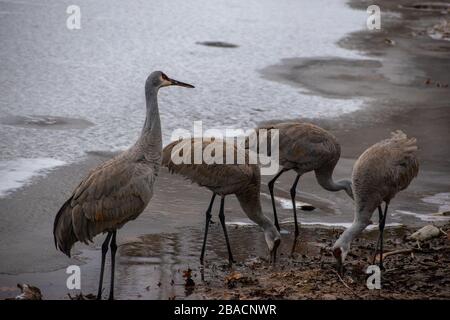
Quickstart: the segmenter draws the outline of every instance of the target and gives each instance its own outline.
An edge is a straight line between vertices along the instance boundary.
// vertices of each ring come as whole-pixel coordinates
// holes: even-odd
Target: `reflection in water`
[[[203,234],[203,229],[184,228],[180,233],[166,234],[153,234],[140,237],[138,241],[124,244],[120,248],[120,263],[118,267],[118,280],[117,291],[121,299],[181,299],[190,298],[191,293],[195,293],[195,288],[200,284],[206,286],[212,284],[222,286],[224,272],[232,270],[228,265],[228,256],[223,233],[219,223],[211,224],[206,250],[205,267],[201,266],[199,261]],[[236,226],[229,229],[230,244],[236,261],[236,266],[258,263],[267,264],[268,253],[263,233],[257,226]],[[283,236],[282,242],[278,255],[315,255],[326,245],[322,243],[307,243],[310,231],[301,233],[294,246],[293,232]],[[190,276],[195,285],[190,287],[185,286],[189,269],[191,269]]]

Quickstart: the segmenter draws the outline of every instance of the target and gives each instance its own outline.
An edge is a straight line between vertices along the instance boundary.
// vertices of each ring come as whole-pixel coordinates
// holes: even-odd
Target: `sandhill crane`
[[[353,197],[352,193],[351,182],[348,180],[342,180],[335,182],[332,177],[333,171],[340,157],[340,146],[335,137],[327,131],[315,125],[309,123],[295,122],[286,122],[273,125],[264,125],[257,128],[257,133],[261,129],[271,130],[276,129],[279,133],[279,161],[281,169],[268,184],[272,202],[275,224],[278,230],[280,230],[273,191],[275,182],[283,173],[292,170],[296,171],[297,175],[290,191],[293,208],[295,225],[295,237],[299,235],[295,200],[297,185],[301,176],[307,172],[314,171],[318,182],[323,188],[329,191],[338,191],[343,190],[351,197]]]
[[[206,242],[211,216],[211,211],[216,195],[221,197],[219,217],[225,237],[229,258],[230,265],[234,262],[230,246],[225,222],[224,207],[224,200],[227,195],[235,194],[243,210],[249,218],[257,224],[263,229],[266,241],[269,251],[270,261],[275,262],[277,249],[280,243],[281,238],[279,233],[271,221],[262,212],[260,201],[260,168],[256,165],[246,164],[226,164],[226,154],[229,152],[234,152],[234,159],[238,159],[237,155],[238,149],[234,143],[224,143],[224,140],[215,139],[204,140],[197,138],[193,138],[172,142],[164,148],[162,164],[168,168],[170,172],[181,175],[193,182],[212,191],[212,197],[206,212],[206,220],[203,244],[200,259],[201,264],[203,264]],[[208,155],[205,150],[224,150],[223,155],[223,160],[221,164],[209,162],[203,158],[197,165],[193,161],[194,151],[197,147],[203,153]],[[188,155],[187,161],[181,163],[173,160],[173,155],[185,157]],[[214,157],[216,151],[210,153]]]
[[[379,142],[369,148],[359,157],[354,166],[352,176],[353,191],[355,202],[355,214],[354,221],[350,227],[345,230],[333,246],[333,254],[337,261],[338,265],[338,269],[342,272],[342,264],[349,251],[352,240],[356,237],[370,224],[370,220],[374,210],[378,208],[379,218],[379,235],[376,250],[380,247],[380,269],[383,265],[382,257],[383,251],[383,233],[385,225],[388,206],[390,202],[398,192],[407,188],[411,182],[413,178],[417,176],[419,168],[419,164],[416,155],[417,147],[415,138],[408,138],[401,130],[392,133],[391,138]],[[384,214],[381,207],[382,202],[385,202]]]
[[[157,98],[158,90],[162,87],[174,85],[193,88],[191,85],[168,78],[165,74],[159,71],[155,71],[149,75],[145,84],[146,110],[146,119],[140,136],[134,145],[127,150],[92,170],[81,182],[61,208],[55,217],[53,233],[56,247],[70,257],[70,251],[75,242],[79,241],[85,243],[92,241],[93,237],[101,233],[108,233],[102,245],[101,268],[97,299],[101,299],[104,268],[106,254],[110,244],[111,252],[111,279],[109,299],[114,299],[114,277],[116,246],[116,231],[127,222],[137,218],[147,205],[153,194],[153,186],[160,167],[162,145],[160,121]]]

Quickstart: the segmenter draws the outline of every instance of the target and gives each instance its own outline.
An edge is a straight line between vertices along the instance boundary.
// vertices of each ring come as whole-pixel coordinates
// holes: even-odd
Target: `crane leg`
[[[201,265],[203,265],[204,257],[205,250],[206,246],[207,237],[209,226],[211,219],[211,212],[212,208],[216,195],[217,194],[213,193],[210,203],[206,212],[206,221],[204,235],[203,243],[201,252],[200,261]]]
[[[299,234],[299,231],[297,218],[296,205],[295,199],[296,195],[296,190],[300,175],[297,175],[297,176],[290,190],[290,193],[292,201],[294,215],[295,229],[295,238],[297,238]]]
[[[114,300],[114,289],[115,269],[115,260],[117,248],[116,239],[116,235],[117,231],[113,231],[112,233],[112,237],[110,245],[111,253],[111,274],[110,289],[109,300]]]
[[[280,177],[282,173],[283,173],[288,170],[283,169],[279,171],[273,179],[269,181],[268,185],[271,197],[272,204],[274,215],[274,222],[276,227],[279,232],[280,230],[280,228],[278,220],[275,202],[274,194],[273,190],[275,181]]]
[[[377,241],[376,247],[375,249],[375,253],[372,262],[373,265],[375,265],[376,261],[376,259],[378,252],[380,241],[380,236],[379,234]],[[376,208],[378,209],[379,221],[379,229],[380,229],[382,218],[383,220],[383,213],[381,205],[380,205]]]
[[[291,249],[290,258],[293,258],[294,253],[295,253],[297,242],[298,242],[298,238],[296,237],[294,237],[294,239]]]
[[[375,264],[375,260],[377,255],[378,249],[379,247],[380,251],[380,255],[379,266],[381,271],[383,268],[383,237],[386,219],[388,207],[388,203],[386,201],[385,205],[384,214],[381,206],[382,205],[378,206],[379,219],[379,235],[376,247],[375,254],[373,261],[373,264]]]
[[[228,252],[229,256],[229,264],[231,265],[235,262],[232,255],[231,249],[227,232],[226,228],[224,210],[224,197],[222,197],[221,200],[220,208],[219,217],[223,230],[226,242]]]
[[[112,235],[112,233],[108,233],[102,245],[101,267],[99,284],[97,298],[97,300],[101,300],[102,288],[104,271],[106,255],[108,250],[109,243]]]
[[[388,203],[386,201],[385,206],[385,208],[383,216],[380,227],[380,262],[379,267],[380,265],[380,270],[383,270],[383,237],[385,225],[387,214],[388,207]]]

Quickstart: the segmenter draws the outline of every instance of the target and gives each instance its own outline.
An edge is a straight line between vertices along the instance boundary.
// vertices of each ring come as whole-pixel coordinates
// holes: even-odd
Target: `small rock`
[[[427,225],[410,235],[409,238],[418,241],[425,241],[439,236],[441,232],[439,228],[438,228],[433,225]]]
[[[394,46],[395,45],[395,41],[391,39],[385,38],[384,41],[386,44]]]
[[[297,201],[297,207],[300,207],[301,210],[306,211],[311,211],[315,210],[315,207],[314,206],[310,204],[305,202],[301,202]]]
[[[238,45],[230,43],[219,41],[205,41],[203,42],[196,42],[196,44],[201,45],[213,47],[228,48],[237,48],[238,46]]]
[[[438,212],[433,215],[446,216],[450,216],[450,211],[441,211],[443,212]]]

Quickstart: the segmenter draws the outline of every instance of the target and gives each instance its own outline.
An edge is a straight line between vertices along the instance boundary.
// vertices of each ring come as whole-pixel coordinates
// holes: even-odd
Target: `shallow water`
[[[168,143],[172,131],[177,128],[192,130],[193,120],[203,120],[205,129],[230,127],[237,128],[251,127],[260,121],[277,118],[331,116],[354,110],[362,104],[359,100],[327,99],[306,94],[297,89],[261,78],[259,70],[286,57],[323,56],[357,57],[356,53],[336,47],[335,42],[349,32],[357,30],[365,25],[365,12],[348,9],[343,1],[240,1],[143,1],[77,1],[81,11],[81,30],[67,30],[66,25],[68,3],[51,0],[35,1],[0,0],[0,92],[0,117],[9,119],[16,117],[60,117],[95,124],[81,127],[68,126],[63,130],[45,130],[54,127],[51,123],[39,126],[3,121],[0,125],[0,161],[44,157],[70,162],[79,160],[87,151],[98,150],[114,151],[126,148],[136,139],[144,120],[144,81],[149,72],[158,68],[176,79],[195,84],[196,90],[172,88],[161,90],[160,104],[164,141]],[[210,47],[197,44],[206,41],[228,42],[239,46],[235,48]],[[10,171],[18,170],[12,165]],[[316,12],[321,12],[319,20]]]
[[[263,234],[257,226],[246,226],[228,225],[228,233],[235,263],[233,268],[229,267],[227,250],[220,223],[218,221],[210,226],[205,254],[205,262],[202,267],[199,261],[204,231],[200,228],[182,227],[179,232],[145,235],[120,245],[116,262],[116,275],[115,294],[117,299],[183,299],[198,298],[196,294],[198,286],[223,286],[222,280],[224,275],[233,271],[234,267],[238,266],[255,264],[265,268],[271,267],[267,260],[268,253]],[[16,283],[29,282],[41,289],[45,299],[68,299],[68,292],[73,296],[80,290],[69,290],[65,285],[68,276],[63,269],[44,273],[13,275],[0,275],[0,299],[14,296],[18,291]],[[278,251],[278,258],[289,256],[294,248],[294,252],[301,255],[314,255],[321,249],[331,245],[330,239],[312,240],[307,226],[301,229],[301,234],[294,247],[293,229],[292,224],[283,226],[282,241]],[[86,294],[91,293],[96,294],[98,285],[100,248],[83,249],[76,257],[86,262],[81,267],[81,293]],[[103,297],[107,298],[109,290],[109,256],[106,261]],[[192,279],[197,286],[187,289],[184,272],[192,269]],[[341,225],[330,226],[330,232],[338,234],[343,230]]]

